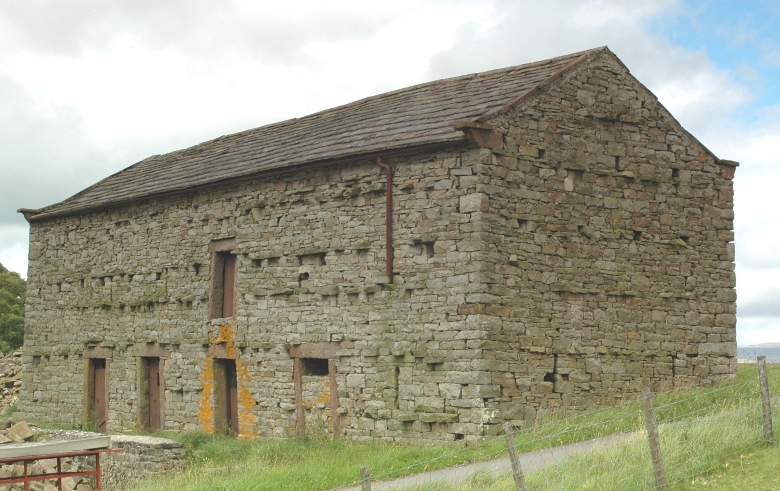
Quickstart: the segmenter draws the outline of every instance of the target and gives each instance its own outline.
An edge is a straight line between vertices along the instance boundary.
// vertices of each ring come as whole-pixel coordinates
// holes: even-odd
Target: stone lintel
[[[289,351],[290,358],[307,358],[330,359],[336,358],[337,352],[340,351],[341,347],[340,343],[303,343],[292,347]]]
[[[150,358],[170,358],[170,350],[167,345],[163,345],[156,343],[138,343],[132,348],[135,356]]]
[[[83,356],[84,358],[93,359],[113,359],[113,348],[111,347],[97,346],[85,348]]]
[[[226,252],[231,251],[236,248],[236,237],[229,237],[231,238],[218,239],[212,240],[209,244],[209,252]]]

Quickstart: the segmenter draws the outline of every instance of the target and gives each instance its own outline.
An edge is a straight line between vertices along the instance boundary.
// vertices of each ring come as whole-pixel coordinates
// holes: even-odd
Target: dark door
[[[236,256],[231,254],[224,254],[223,275],[223,303],[222,301],[223,310],[222,317],[233,317],[234,313],[235,299],[236,258]]]
[[[152,431],[162,429],[161,415],[162,411],[161,389],[160,358],[143,358],[146,365],[148,376],[148,392],[147,396],[148,404],[147,428]]]
[[[214,410],[215,424],[215,430],[219,433],[238,435],[239,431],[238,408],[238,397],[237,377],[235,360],[229,359],[215,359],[214,364],[215,390]]]
[[[92,371],[93,378],[91,386],[93,388],[92,392],[92,408],[98,429],[101,433],[106,431],[107,417],[107,405],[106,382],[107,373],[106,368],[106,359],[92,359],[93,370]]]
[[[232,429],[232,434],[239,435],[238,405],[238,399],[237,376],[235,362],[234,360],[229,360],[229,370],[227,370],[228,378],[227,382],[228,386],[228,397],[229,415],[228,426]]]

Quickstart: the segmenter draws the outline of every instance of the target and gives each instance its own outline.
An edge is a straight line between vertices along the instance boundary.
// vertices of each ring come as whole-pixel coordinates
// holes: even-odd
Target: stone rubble
[[[4,355],[0,352],[0,414],[5,413],[8,409],[16,406],[21,388],[22,382],[22,351],[17,351],[13,353]]]

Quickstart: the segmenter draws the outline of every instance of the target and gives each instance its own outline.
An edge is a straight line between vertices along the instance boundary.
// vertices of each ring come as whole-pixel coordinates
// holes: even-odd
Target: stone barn
[[[437,81],[374,96],[318,113],[230,135],[136,163],[65,200],[44,208],[20,210],[31,225],[21,418],[41,423],[85,426],[112,432],[163,429],[234,433],[243,436],[286,437],[311,431],[394,441],[471,440],[500,432],[501,423],[534,420],[562,407],[580,409],[633,397],[644,382],[660,388],[736,373],[735,296],[732,180],[737,163],[717,158],[683,128],[610,50],[600,48],[530,64]]]

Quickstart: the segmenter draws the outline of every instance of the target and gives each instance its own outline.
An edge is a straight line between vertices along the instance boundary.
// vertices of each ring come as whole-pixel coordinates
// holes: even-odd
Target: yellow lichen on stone
[[[238,389],[239,436],[244,437],[252,437],[257,436],[257,429],[254,416],[252,412],[257,402],[252,395],[250,388],[251,379],[246,364],[239,359],[236,359],[236,366]]]
[[[204,432],[213,434],[214,430],[213,413],[214,415],[213,404],[214,382],[213,358],[207,356],[205,360],[205,364],[200,378],[202,390],[198,416],[200,424]]]
[[[231,323],[217,326],[216,330],[212,330],[209,335],[209,345],[224,345],[226,358],[235,360],[238,394],[237,394],[239,428],[238,437],[252,437],[257,436],[257,429],[254,416],[252,412],[256,403],[250,389],[250,376],[246,364],[238,357],[234,337],[234,333],[238,323],[234,318]],[[207,356],[201,377],[201,381],[203,389],[199,410],[199,417],[200,425],[206,433],[213,433],[215,429],[214,422],[214,402],[213,398],[215,386],[213,363],[214,356]]]

